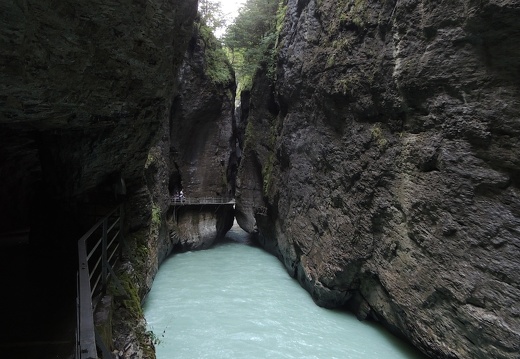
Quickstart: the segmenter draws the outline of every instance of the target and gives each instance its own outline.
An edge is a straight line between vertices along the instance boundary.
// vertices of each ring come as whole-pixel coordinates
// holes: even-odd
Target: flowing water
[[[227,240],[208,250],[178,254],[170,257],[162,264],[143,307],[149,328],[159,341],[156,347],[158,359],[241,358],[253,359],[278,358],[358,359],[387,359],[424,358],[415,350],[372,323],[358,321],[353,315],[340,311],[327,310],[316,306],[308,294],[294,279],[290,278],[280,262],[273,256],[256,247],[250,245],[247,234],[235,225],[227,236]]]

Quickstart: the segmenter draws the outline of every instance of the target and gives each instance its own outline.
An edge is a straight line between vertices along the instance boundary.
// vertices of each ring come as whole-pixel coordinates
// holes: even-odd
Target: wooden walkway
[[[235,205],[235,198],[213,197],[197,197],[199,198],[187,197],[181,198],[175,197],[171,197],[171,204],[174,206],[197,205]]]

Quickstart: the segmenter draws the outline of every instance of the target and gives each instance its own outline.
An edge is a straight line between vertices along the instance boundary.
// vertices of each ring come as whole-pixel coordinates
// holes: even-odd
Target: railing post
[[[94,310],[92,303],[92,287],[90,275],[89,260],[95,261],[94,269],[97,273],[99,269],[98,265],[101,261],[101,279],[96,276],[96,288],[100,279],[105,291],[108,281],[109,270],[115,279],[117,279],[108,261],[108,242],[109,218],[120,215],[112,224],[111,233],[116,227],[116,222],[119,223],[118,233],[110,243],[119,240],[118,246],[121,251],[123,224],[122,226],[123,210],[122,205],[119,212],[115,209],[109,214],[95,224],[78,242],[78,265],[77,312],[76,359],[97,359],[96,338],[93,314]],[[98,236],[95,246],[87,252],[87,243],[88,239],[99,234],[100,227],[102,231],[101,243]],[[99,256],[99,245],[101,244],[101,256]]]
[[[103,221],[102,230],[102,258],[101,262],[102,266],[102,283],[103,291],[107,290],[106,289],[107,283],[108,271],[107,264],[108,266],[107,251],[107,236],[108,222],[108,218],[104,218],[106,219]]]
[[[80,240],[78,243],[79,269],[78,267],[79,286],[78,290],[79,290],[78,304],[81,309],[79,315],[79,343],[80,359],[93,359],[97,358],[92,303],[87,254],[86,244],[84,240]]]

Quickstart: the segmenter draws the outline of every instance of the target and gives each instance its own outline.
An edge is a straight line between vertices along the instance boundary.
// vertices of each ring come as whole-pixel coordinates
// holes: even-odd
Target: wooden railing
[[[178,206],[187,205],[193,205],[216,204],[228,204],[230,205],[235,204],[235,199],[231,197],[228,198],[224,197],[172,197],[171,200],[172,205]]]
[[[98,359],[97,346],[101,346],[102,352],[106,352],[104,344],[97,341],[94,324],[94,313],[93,298],[105,292],[108,280],[113,271],[112,267],[118,259],[122,234],[121,230],[122,206],[119,206],[95,224],[78,242],[78,256],[79,262],[77,288],[77,317],[76,340],[76,359]]]

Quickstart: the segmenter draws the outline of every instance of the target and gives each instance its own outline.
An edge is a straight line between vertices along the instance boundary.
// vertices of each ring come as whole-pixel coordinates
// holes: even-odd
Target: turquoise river
[[[389,334],[374,323],[358,321],[355,316],[342,311],[328,310],[316,306],[307,292],[287,274],[281,263],[273,256],[249,243],[247,234],[235,225],[223,242],[207,250],[172,255],[162,264],[144,305],[145,317],[158,342],[156,348],[158,359],[240,358],[249,359],[281,358],[356,359],[396,359],[424,357],[407,344]]]

